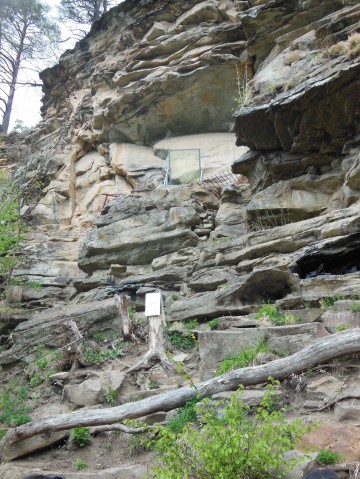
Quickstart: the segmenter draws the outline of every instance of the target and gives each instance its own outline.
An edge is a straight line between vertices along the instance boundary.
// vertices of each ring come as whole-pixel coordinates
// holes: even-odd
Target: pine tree
[[[32,86],[42,86],[38,83],[33,81],[19,82],[19,74],[27,70],[36,71],[40,69],[40,63],[49,52],[50,47],[57,43],[59,36],[59,30],[56,24],[48,18],[49,8],[38,0],[1,0],[0,13],[0,113],[2,117],[0,131],[7,132],[9,127],[10,119],[16,88],[19,84],[26,84]]]

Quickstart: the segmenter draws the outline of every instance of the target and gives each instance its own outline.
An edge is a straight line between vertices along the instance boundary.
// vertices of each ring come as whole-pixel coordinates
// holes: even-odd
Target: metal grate
[[[227,172],[220,173],[212,176],[201,181],[196,182],[196,184],[201,185],[207,185],[213,188],[217,188],[222,187],[233,184],[238,185],[247,184],[248,180],[246,176],[233,174],[231,171],[225,171]]]
[[[125,197],[127,195],[125,194],[116,194],[102,193],[98,196],[100,196],[99,203],[99,211],[101,212],[105,207],[112,199],[117,198]]]

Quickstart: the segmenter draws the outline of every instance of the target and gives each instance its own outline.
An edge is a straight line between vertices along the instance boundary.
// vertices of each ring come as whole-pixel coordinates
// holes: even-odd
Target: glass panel
[[[200,179],[200,149],[190,149],[186,150],[169,150],[169,159],[170,179],[169,183],[173,185],[184,184],[188,183],[192,181],[196,181]]]

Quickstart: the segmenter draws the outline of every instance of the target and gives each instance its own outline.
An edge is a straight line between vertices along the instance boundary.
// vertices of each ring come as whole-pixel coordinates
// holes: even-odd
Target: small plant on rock
[[[211,330],[217,330],[219,328],[221,320],[218,318],[214,318],[216,319],[211,320],[207,323]]]
[[[0,396],[0,422],[1,422],[11,427],[17,427],[31,421],[32,420],[29,414],[32,408],[26,404],[28,397],[28,391],[25,387],[14,384],[11,384],[8,391],[3,392]]]
[[[74,460],[74,466],[76,470],[83,470],[87,468],[88,466],[87,462],[84,459],[78,458]]]
[[[196,414],[196,407],[197,399],[193,399],[195,400],[188,401],[185,405],[178,409],[176,416],[167,423],[167,428],[171,431],[177,434],[182,432],[186,424],[192,423],[196,422],[197,417]]]
[[[360,311],[360,302],[352,302],[350,306],[350,308],[351,312],[355,313],[359,313]]]
[[[192,348],[194,347],[196,342],[196,338],[194,334],[190,333],[184,334],[182,334],[176,331],[168,333],[171,344],[177,349],[183,350],[187,350]]]
[[[270,322],[272,324],[276,326],[288,325],[301,323],[301,317],[288,313],[283,314],[279,313],[273,305],[268,304],[263,306],[262,306],[255,316],[255,320],[261,320],[266,322]]]
[[[90,433],[89,428],[85,427],[81,427],[79,428],[75,428],[72,430],[71,437],[71,441],[79,447],[84,447],[90,444],[92,439]]]
[[[321,449],[316,457],[316,461],[320,464],[325,466],[328,465],[333,465],[333,464],[341,462],[341,458],[339,453],[335,451],[333,451],[322,449],[322,451]]]
[[[268,350],[267,344],[261,341],[256,347],[241,351],[237,356],[225,359],[221,362],[218,370],[215,375],[221,375],[226,373],[232,370],[246,367],[252,364],[255,360],[257,356],[260,352],[267,352]]]

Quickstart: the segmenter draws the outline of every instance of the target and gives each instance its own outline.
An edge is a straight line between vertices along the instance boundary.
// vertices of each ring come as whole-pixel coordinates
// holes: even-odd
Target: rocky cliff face
[[[291,353],[317,338],[334,332],[341,322],[343,309],[332,315],[319,309],[325,297],[355,300],[360,290],[360,134],[359,127],[360,105],[360,7],[356,0],[209,0],[205,1],[127,0],[94,24],[88,36],[63,55],[58,65],[41,73],[44,84],[44,120],[30,139],[34,159],[40,150],[50,181],[33,212],[33,222],[38,224],[27,244],[29,267],[15,274],[26,280],[35,279],[44,285],[39,291],[19,286],[9,294],[11,303],[35,309],[24,317],[4,324],[3,331],[15,330],[2,341],[7,349],[0,354],[0,363],[9,365],[27,356],[37,342],[56,347],[58,338],[51,337],[55,327],[60,335],[65,305],[86,334],[101,329],[113,328],[117,313],[111,300],[115,290],[129,293],[139,312],[144,310],[144,294],[161,286],[170,323],[196,319],[201,323],[219,317],[232,331],[257,326],[248,315],[268,301],[285,310],[298,310],[304,324],[269,329],[267,336],[275,348]],[[168,168],[166,157],[168,150],[199,148],[205,179],[231,168],[236,177],[172,187],[162,185]],[[238,344],[223,333],[199,332],[201,355],[205,377]],[[359,327],[358,312],[347,310],[349,327]],[[233,107],[241,103],[235,114],[235,135],[227,132],[233,121]],[[38,309],[52,307],[47,321]],[[250,345],[263,334],[251,332]],[[310,314],[303,306],[315,308]]]

